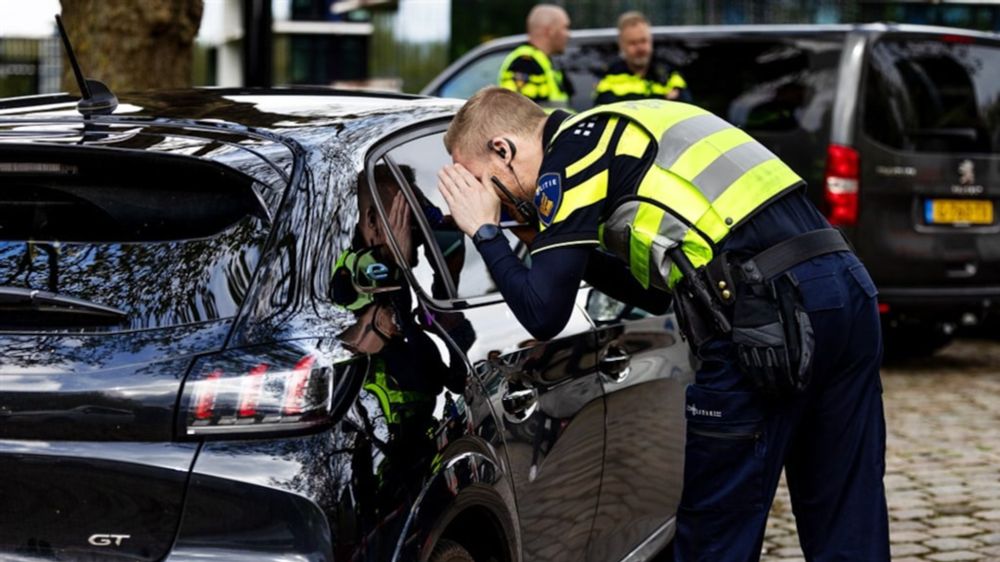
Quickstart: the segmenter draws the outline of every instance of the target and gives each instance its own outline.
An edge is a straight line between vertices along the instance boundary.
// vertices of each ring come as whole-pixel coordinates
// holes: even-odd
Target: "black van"
[[[891,24],[803,25],[654,27],[655,58],[682,71],[695,103],[745,129],[781,157],[808,181],[812,198],[834,224],[844,229],[877,281],[889,348],[912,353],[929,353],[946,343],[958,325],[980,323],[997,310],[1000,294],[1000,228],[996,208],[1000,192],[1000,156],[994,155],[1000,142],[1000,36],[948,28]],[[574,31],[570,46],[558,60],[577,90],[571,102],[576,110],[591,108],[594,85],[618,52],[615,29]],[[497,70],[506,53],[526,39],[520,36],[494,40],[466,54],[430,83],[422,94],[464,98],[496,80]]]

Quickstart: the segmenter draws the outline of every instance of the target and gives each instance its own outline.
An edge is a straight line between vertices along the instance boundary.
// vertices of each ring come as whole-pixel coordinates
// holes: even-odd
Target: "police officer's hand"
[[[401,191],[396,193],[393,197],[388,216],[389,225],[394,237],[398,244],[403,257],[411,265],[413,246],[413,242],[411,228],[411,218],[410,207]]]
[[[444,198],[457,225],[465,234],[471,237],[483,224],[498,224],[500,217],[500,201],[492,187],[487,185],[479,180],[461,164],[445,165],[438,173],[438,188]]]

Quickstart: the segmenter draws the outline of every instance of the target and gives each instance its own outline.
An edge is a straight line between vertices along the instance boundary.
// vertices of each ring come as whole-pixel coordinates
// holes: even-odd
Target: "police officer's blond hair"
[[[455,116],[444,137],[444,144],[450,155],[457,147],[465,157],[482,157],[488,153],[488,144],[495,136],[507,134],[516,135],[532,135],[537,129],[540,122],[545,120],[547,116],[543,110],[531,100],[518,93],[495,86],[490,86],[480,90],[465,103]]]
[[[638,24],[650,25],[648,20],[640,11],[627,11],[618,18],[617,28],[619,33],[632,26]]]

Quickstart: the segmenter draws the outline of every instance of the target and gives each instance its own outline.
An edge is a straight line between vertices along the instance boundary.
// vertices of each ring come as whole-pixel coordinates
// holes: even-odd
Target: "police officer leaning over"
[[[881,340],[875,288],[865,268],[804,195],[804,182],[778,158],[738,128],[699,108],[679,102],[648,100],[610,104],[573,116],[558,111],[549,116],[522,96],[496,87],[479,91],[459,110],[444,139],[454,163],[439,171],[439,187],[458,226],[471,237],[515,317],[538,339],[554,338],[568,321],[581,278],[617,299],[662,313],[672,298],[686,337],[703,362],[686,396],[687,434],[684,486],[674,546],[676,560],[738,561],[759,559],[767,515],[784,466],[806,560],[888,561],[889,557],[887,512],[883,485],[885,434],[879,375]],[[531,267],[519,261],[498,229],[501,207],[520,220],[537,220],[539,233],[530,243]]]
[[[550,56],[564,52],[569,39],[570,20],[564,9],[558,6],[546,4],[540,4],[533,7],[527,18],[527,28],[528,42],[516,48],[506,57],[501,66],[498,77],[498,83],[501,87],[518,92],[546,108],[566,108],[573,93],[572,85],[562,72],[553,65]]]
[[[595,88],[595,105],[639,99],[666,99],[689,102],[691,101],[686,82],[680,73],[653,59],[653,41],[649,22],[639,11],[630,11],[622,14],[618,21],[618,42],[621,55],[608,69]]]

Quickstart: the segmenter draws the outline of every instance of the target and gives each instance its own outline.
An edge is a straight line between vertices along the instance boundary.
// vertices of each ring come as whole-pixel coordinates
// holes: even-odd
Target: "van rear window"
[[[993,153],[997,150],[1000,131],[1000,46],[958,41],[949,35],[935,38],[894,38],[881,40],[874,45],[869,57],[865,85],[863,113],[863,130],[868,137],[896,149],[919,152]]]

